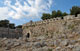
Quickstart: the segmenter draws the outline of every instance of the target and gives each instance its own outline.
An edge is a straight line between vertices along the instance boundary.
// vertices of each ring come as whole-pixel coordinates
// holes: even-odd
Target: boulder
[[[40,42],[36,42],[35,41],[34,46],[39,48],[42,47],[41,43]]]
[[[66,40],[61,41],[60,45],[63,46],[67,46],[69,44],[69,40],[68,39],[64,39]]]

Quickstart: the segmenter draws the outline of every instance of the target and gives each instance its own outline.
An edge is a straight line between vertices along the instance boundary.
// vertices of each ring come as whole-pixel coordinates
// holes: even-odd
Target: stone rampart
[[[26,34],[30,34],[33,38],[33,36],[38,36],[36,35],[40,36],[42,34],[50,34],[48,35],[53,34],[57,33],[55,34],[59,33],[64,33],[66,31],[67,32],[68,32],[67,29],[73,29],[74,25],[78,25],[76,24],[80,21],[79,17],[80,19],[80,15],[79,13],[77,17],[76,17],[73,15],[68,15],[64,17],[63,18],[63,19],[60,17],[49,19],[41,21],[34,22],[30,22],[25,24],[22,26],[23,30],[24,37]],[[63,31],[64,31],[64,32],[63,32]]]
[[[68,15],[63,17],[63,19],[60,17],[49,19],[45,20],[41,21],[43,20],[40,21],[32,22],[32,24],[29,22],[23,25],[23,27],[33,25],[37,25],[44,24],[45,22],[45,24],[53,22],[59,20],[67,20],[72,19],[76,19],[80,18],[80,14],[79,13],[77,17],[74,16],[76,15]]]

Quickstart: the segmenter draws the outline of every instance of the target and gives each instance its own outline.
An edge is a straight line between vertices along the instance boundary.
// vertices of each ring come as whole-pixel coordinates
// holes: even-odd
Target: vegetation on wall
[[[78,6],[73,6],[70,10],[70,14],[73,15],[77,16],[77,14],[80,14],[80,7]]]
[[[55,11],[54,9],[51,14],[47,13],[43,13],[43,14],[41,18],[42,20],[46,20],[47,19],[59,17],[63,18],[64,16],[68,15],[68,13],[60,11],[60,10]],[[70,15],[74,15],[77,16],[77,14],[80,14],[80,7],[78,6],[73,6],[70,10]]]
[[[10,23],[9,20],[0,20],[0,27],[10,28],[13,29],[18,28],[22,28],[22,25],[17,26],[16,27],[14,23]]]
[[[43,17],[42,15],[41,19],[46,20],[46,19],[50,19],[50,16],[52,15],[45,13],[43,13]]]
[[[43,14],[41,18],[43,20],[50,19],[51,18],[62,17],[68,15],[65,11],[63,14],[60,10],[56,11],[55,10],[51,12],[53,13],[51,14],[47,13],[43,13]]]

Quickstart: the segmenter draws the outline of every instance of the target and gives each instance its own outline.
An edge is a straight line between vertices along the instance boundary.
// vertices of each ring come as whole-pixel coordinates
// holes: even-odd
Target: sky
[[[43,13],[50,13],[54,10],[57,10],[55,11],[60,10],[63,12],[71,13],[70,12],[70,8],[71,10],[72,6],[80,6],[80,0],[0,0],[0,20],[6,20],[4,19],[10,20],[10,23],[15,23],[17,25],[21,25],[26,23],[30,21],[30,20],[37,21],[41,20],[41,17]]]

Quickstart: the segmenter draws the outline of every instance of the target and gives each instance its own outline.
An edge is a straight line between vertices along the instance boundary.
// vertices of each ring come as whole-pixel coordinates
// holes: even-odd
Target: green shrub
[[[52,49],[48,49],[48,51],[52,51]]]

